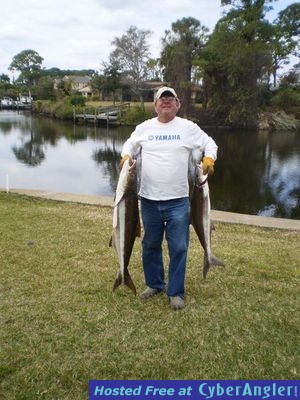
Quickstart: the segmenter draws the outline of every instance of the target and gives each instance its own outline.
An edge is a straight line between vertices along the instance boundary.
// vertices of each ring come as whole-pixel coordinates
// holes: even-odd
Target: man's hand
[[[208,174],[209,175],[213,175],[214,171],[214,164],[215,162],[213,158],[209,157],[203,157],[202,161],[203,173],[204,175]]]
[[[119,165],[121,170],[126,160],[129,159],[129,164],[133,163],[132,162],[131,156],[127,154],[125,154],[122,158]]]

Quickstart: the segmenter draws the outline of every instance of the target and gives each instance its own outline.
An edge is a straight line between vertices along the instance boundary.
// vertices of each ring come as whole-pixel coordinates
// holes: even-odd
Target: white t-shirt
[[[208,136],[200,127],[191,121],[176,116],[172,121],[165,123],[159,122],[157,118],[150,119],[138,125],[130,137],[125,143],[122,150],[122,157],[126,154],[133,155],[141,151],[142,161],[140,196],[153,200],[167,200],[184,197],[188,197],[188,162],[191,151],[195,149],[199,149],[204,152],[206,156],[216,159],[217,153],[217,146],[213,139]]]

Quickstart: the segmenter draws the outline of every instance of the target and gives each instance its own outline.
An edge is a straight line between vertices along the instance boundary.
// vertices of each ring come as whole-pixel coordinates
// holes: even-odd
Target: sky
[[[124,34],[131,25],[135,25],[140,29],[152,31],[149,41],[152,57],[159,57],[161,47],[160,43],[165,31],[171,28],[172,23],[184,17],[194,17],[207,27],[211,33],[217,21],[221,18],[224,11],[220,4],[221,0],[153,0],[149,1],[125,0],[12,0],[1,2],[0,49],[0,73],[8,74],[12,78],[13,74],[7,70],[14,56],[23,50],[30,49],[37,51],[44,59],[43,64],[45,68],[57,67],[61,69],[93,69],[98,71],[101,67],[102,62],[107,61],[110,53],[113,49],[111,42],[116,38]],[[271,22],[276,18],[279,12],[296,1],[286,0],[278,0],[273,4],[274,10],[266,15]],[[18,73],[14,72],[16,78]]]

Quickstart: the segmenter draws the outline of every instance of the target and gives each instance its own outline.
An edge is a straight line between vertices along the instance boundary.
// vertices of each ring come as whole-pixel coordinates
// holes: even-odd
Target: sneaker
[[[162,289],[152,288],[148,287],[139,295],[140,299],[146,299],[154,296],[162,292],[164,292],[164,290]]]
[[[184,308],[184,301],[181,297],[177,296],[173,297],[170,297],[170,305],[172,310],[179,310]]]

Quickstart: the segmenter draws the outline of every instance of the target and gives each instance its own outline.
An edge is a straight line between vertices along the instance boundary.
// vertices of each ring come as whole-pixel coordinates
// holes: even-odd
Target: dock
[[[105,107],[100,107],[96,109],[94,115],[88,112],[84,113],[76,113],[75,106],[73,109],[73,121],[80,123],[92,123],[97,124],[106,123],[107,125],[114,124],[114,125],[119,124],[120,118],[125,111],[130,108],[130,102],[125,103],[121,103]]]
[[[0,103],[0,110],[18,110],[16,111],[22,110],[26,110],[31,111],[32,109],[32,105],[30,104],[16,104],[4,105]]]

